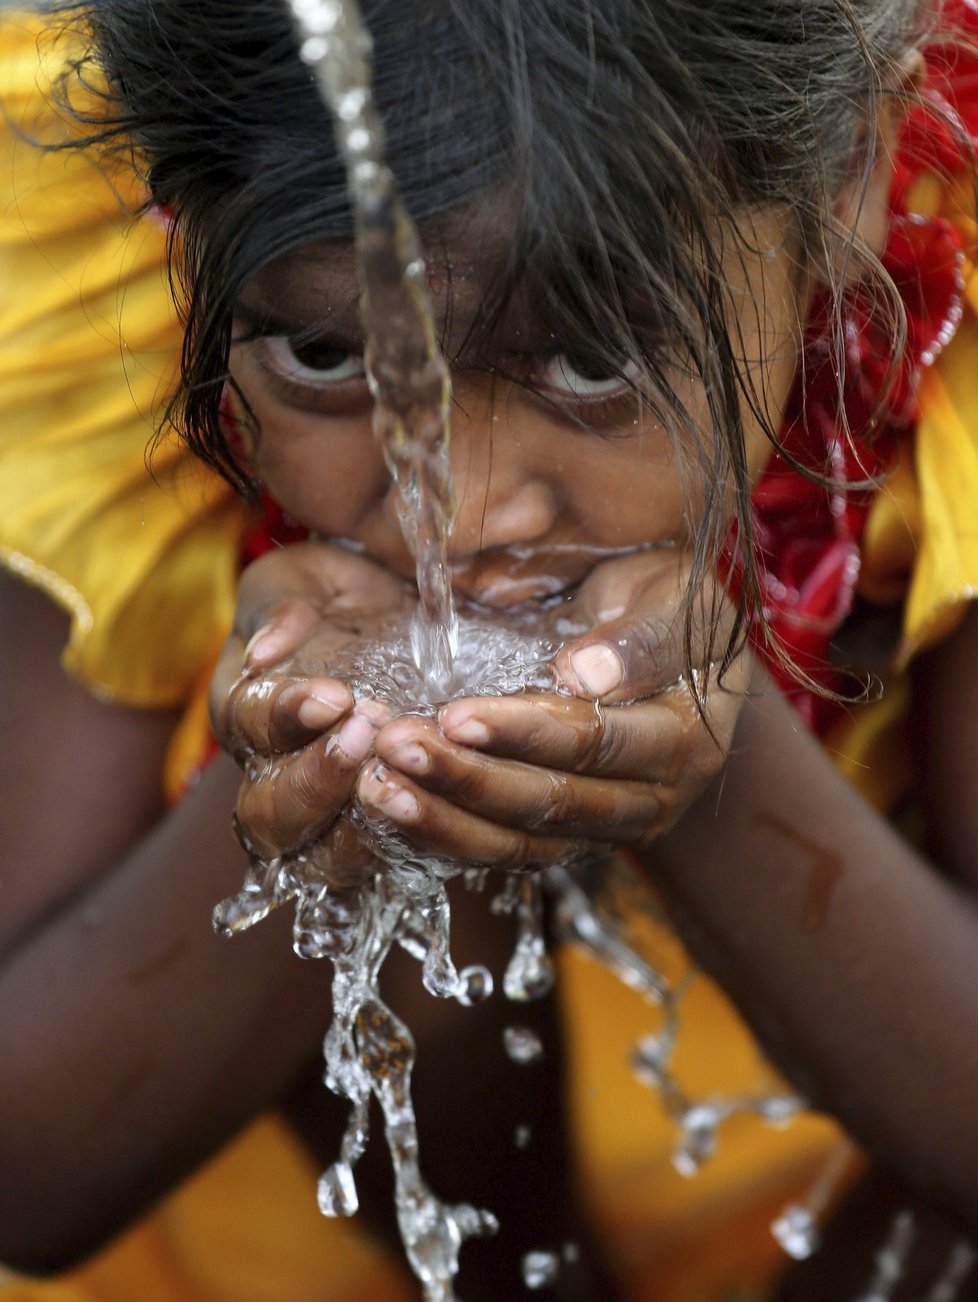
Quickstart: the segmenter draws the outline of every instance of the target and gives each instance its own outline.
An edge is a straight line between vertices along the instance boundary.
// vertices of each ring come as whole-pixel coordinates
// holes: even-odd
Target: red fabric
[[[830,661],[830,641],[852,608],[861,562],[861,542],[879,480],[910,441],[918,416],[917,396],[921,374],[952,336],[962,313],[963,259],[959,236],[950,223],[907,214],[906,199],[913,182],[923,174],[953,175],[972,162],[968,152],[978,147],[978,56],[954,43],[954,34],[978,42],[978,1],[950,0],[944,11],[946,37],[928,47],[923,104],[913,109],[901,140],[891,198],[892,219],[882,261],[904,301],[908,340],[903,355],[895,355],[891,326],[858,288],[843,303],[841,350],[833,342],[831,302],[826,294],[816,302],[805,338],[802,363],[779,439],[779,448],[753,493],[753,525],[762,610],[755,615],[754,647],[809,727],[823,733],[843,707],[823,692],[845,693],[846,680]],[[772,647],[771,638],[816,686],[803,686]],[[736,535],[724,567],[733,570],[733,589],[739,589]]]
[[[894,356],[892,334],[856,293],[844,304],[841,366],[832,339],[831,306],[826,295],[816,304],[804,343],[804,364],[790,399],[776,452],[753,493],[754,544],[762,607],[756,620],[755,647],[808,726],[822,733],[842,707],[817,689],[803,686],[771,646],[771,640],[822,689],[841,693],[846,683],[830,663],[829,643],[851,609],[861,563],[860,545],[878,482],[911,435],[918,416],[917,395],[921,373],[952,335],[961,313],[962,259],[957,234],[948,223],[895,213],[883,262],[904,300],[907,319],[907,346],[902,356]],[[736,575],[736,540],[731,551]]]

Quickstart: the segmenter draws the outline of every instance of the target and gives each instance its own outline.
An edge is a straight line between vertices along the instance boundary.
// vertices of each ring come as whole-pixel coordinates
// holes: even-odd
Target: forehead
[[[540,248],[532,258],[518,255],[498,213],[489,221],[483,211],[477,220],[458,221],[425,239],[423,250],[430,292],[436,317],[442,323],[443,347],[457,352],[491,334],[494,347],[516,351],[552,348],[555,341],[554,305],[565,285],[573,283],[574,299],[588,300],[586,265],[555,268],[552,255]],[[290,251],[269,263],[256,274],[242,296],[247,306],[289,334],[327,330],[345,339],[358,340],[363,336],[359,313],[361,287],[355,246],[350,239],[317,241]],[[760,311],[765,317],[785,305],[784,296],[798,272],[789,216],[767,208],[744,214],[736,229],[719,233],[730,305],[736,317]],[[639,320],[656,321],[655,303],[631,303]],[[561,335],[567,333],[568,314],[558,309]],[[588,325],[582,316],[578,323],[582,335],[587,335]],[[625,276],[623,301],[627,301],[631,289]],[[769,293],[778,281],[780,293]]]
[[[527,284],[500,288],[506,273],[507,246],[498,233],[481,241],[469,238],[450,243],[446,238],[429,239],[423,247],[428,285],[436,318],[441,324],[445,351],[457,353],[469,346],[483,345],[491,333],[494,347],[516,351],[544,346],[549,335]],[[353,241],[331,240],[303,246],[274,260],[256,274],[241,297],[248,309],[265,317],[284,333],[324,330],[350,340],[362,339],[359,303],[361,284]]]

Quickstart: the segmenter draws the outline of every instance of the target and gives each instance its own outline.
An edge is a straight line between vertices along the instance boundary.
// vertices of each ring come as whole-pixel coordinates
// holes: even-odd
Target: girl
[[[222,949],[196,924],[240,876],[242,856],[226,835],[233,804],[246,845],[267,856],[331,839],[332,863],[355,875],[363,856],[342,815],[352,790],[422,846],[498,868],[545,863],[568,842],[631,844],[696,959],[721,979],[768,1052],[816,1104],[908,1182],[944,1217],[948,1253],[978,1217],[971,1058],[976,922],[968,887],[978,831],[972,827],[966,669],[975,635],[969,616],[949,635],[978,567],[962,524],[973,454],[954,397],[967,374],[970,323],[962,326],[921,394],[924,415],[914,434],[919,365],[932,362],[961,313],[954,233],[902,217],[905,201],[953,205],[966,190],[895,172],[895,145],[921,81],[920,51],[963,15],[940,19],[913,3],[368,5],[379,98],[406,201],[421,225],[434,300],[455,372],[454,464],[460,515],[451,541],[461,597],[481,607],[545,606],[595,627],[559,654],[556,694],[454,703],[431,722],[354,709],[345,684],[311,667],[410,599],[411,567],[372,440],[343,177],[284,12],[271,3],[127,1],[71,9],[93,35],[65,92],[90,137],[123,144],[106,158],[111,182],[125,175],[132,145],[156,209],[167,211],[186,293],[181,398],[173,412],[189,446],[236,486],[270,498],[259,539],[289,538],[284,513],[313,536],[248,570],[211,698],[220,739],[233,751],[277,756],[241,782],[225,759],[166,813],[160,772],[178,767],[195,739],[195,717],[174,720],[226,623],[242,520],[212,479],[191,482],[178,449],[163,448],[154,488],[109,387],[95,410],[60,381],[54,422],[35,427],[34,388],[4,397],[25,437],[8,436],[3,539],[13,572],[36,582],[75,616],[70,666],[102,699],[57,669],[56,610],[13,578],[4,583],[8,814],[1,1257],[26,1270],[47,1270],[92,1250],[261,1110],[283,1101],[314,1143],[329,1102],[305,1088],[327,1018],[320,974],[290,960],[280,918]],[[588,1249],[559,1136],[562,1116],[547,1078],[519,1086],[486,1047],[512,1016],[492,1005],[468,1020],[400,995],[442,1089],[418,1081],[436,1111],[430,1182],[446,1194],[480,1200],[457,1150],[467,1121],[498,1093],[480,1177],[503,1222],[500,1240],[468,1247],[462,1296],[518,1297],[517,1259],[531,1248],[581,1239],[587,1249],[559,1284],[568,1296],[714,1299],[775,1288],[766,1224],[836,1143],[823,1123],[801,1120],[786,1136],[749,1125],[724,1135],[718,1159],[682,1186],[668,1171],[671,1126],[636,1117],[637,1100],[619,1080],[592,1101],[595,1064],[607,1073],[629,1038],[611,1025],[599,976],[568,958],[563,975],[586,1207],[612,1249],[610,1275]],[[902,657],[927,650],[915,674],[914,736],[929,859],[888,827],[778,698],[760,662],[752,664],[738,626],[767,618],[815,689],[799,705],[811,720],[838,686],[827,652],[851,601],[861,548],[861,597],[889,598],[901,587],[914,466],[924,496]],[[79,1288],[138,1271],[162,1296],[396,1296],[398,1285],[333,1226],[311,1228],[236,1276],[234,1254],[121,1244]],[[116,314],[117,266],[90,252],[108,193],[12,140],[37,227],[10,274],[26,275],[29,248],[101,319]],[[752,1056],[732,1012],[705,979],[684,1000],[679,1052],[690,1095],[756,1094],[767,1070]],[[151,395],[164,379],[151,313],[124,336],[129,375]],[[869,1283],[877,1237],[865,1242],[849,1283],[835,1254],[828,1281],[788,1281],[783,1296],[842,1297]],[[882,786],[878,716],[829,743]],[[503,944],[479,905],[459,908],[459,959]],[[147,225],[130,246],[127,298],[140,293],[160,248]],[[8,358],[52,304],[12,296]],[[738,525],[728,587],[739,596],[732,629],[712,578]],[[168,1208],[140,1230],[157,1246],[167,1214],[193,1242],[194,1214]],[[53,333],[66,362],[101,355],[66,326]],[[921,1255],[905,1297],[924,1297],[944,1268]],[[527,1159],[499,1152],[499,1136],[528,1123]],[[857,630],[872,650],[890,650],[866,613]],[[867,476],[895,466],[893,489],[874,496]],[[663,924],[655,934],[664,963],[682,963]]]

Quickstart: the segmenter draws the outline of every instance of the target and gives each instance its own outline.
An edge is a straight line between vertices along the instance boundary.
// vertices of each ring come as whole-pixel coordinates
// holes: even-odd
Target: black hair
[[[387,155],[412,216],[427,235],[489,194],[499,196],[511,225],[482,320],[487,333],[528,276],[541,288],[535,300],[561,344],[639,376],[636,386],[671,431],[703,504],[693,539],[692,596],[714,564],[735,513],[747,562],[734,647],[758,593],[750,558],[750,487],[744,458],[743,413],[749,406],[774,439],[763,397],[738,358],[737,326],[723,272],[724,252],[752,253],[737,217],[752,206],[773,206],[790,216],[800,267],[812,256],[842,266],[833,243],[853,238],[831,228],[831,200],[848,177],[871,172],[877,110],[891,69],[920,33],[922,0],[361,0],[375,48],[375,96],[387,130]],[[171,262],[186,321],[181,387],[169,417],[194,450],[239,488],[248,487],[217,419],[230,347],[232,307],[244,286],[269,261],[306,243],[351,235],[350,211],[330,121],[298,53],[283,0],[94,0],[59,6],[90,42],[65,90],[93,139],[131,151],[153,198],[173,213]],[[711,424],[699,429],[670,390],[661,348],[663,338],[704,385]],[[687,608],[687,653],[692,655],[693,601]],[[898,325],[902,309],[880,280]]]

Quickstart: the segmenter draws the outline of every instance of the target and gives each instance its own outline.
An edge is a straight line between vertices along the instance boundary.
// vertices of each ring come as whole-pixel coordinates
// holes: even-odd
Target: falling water
[[[288,0],[300,35],[300,57],[313,72],[333,117],[337,142],[345,162],[354,217],[362,292],[360,307],[367,343],[365,358],[368,379],[375,402],[373,426],[398,490],[401,527],[416,559],[419,603],[411,632],[415,664],[435,692],[446,690],[458,644],[458,630],[446,553],[454,512],[448,448],[451,379],[438,345],[418,235],[384,159],[384,132],[371,92],[371,41],[354,0]]]
[[[400,524],[417,560],[417,613],[329,672],[348,681],[355,697],[381,699],[395,713],[433,714],[439,704],[456,696],[554,689],[549,665],[562,637],[582,632],[555,619],[551,637],[513,617],[488,623],[455,615],[446,552],[454,511],[448,458],[449,372],[438,348],[418,237],[383,158],[383,130],[371,94],[371,44],[354,0],[287,0],[298,31],[300,52],[333,115],[338,143],[346,163],[357,233],[368,377],[375,400],[375,429],[399,493]],[[330,958],[333,970],[333,1020],[324,1042],[325,1084],[351,1104],[338,1158],[319,1180],[319,1206],[326,1216],[352,1216],[358,1209],[355,1168],[368,1143],[370,1098],[381,1106],[394,1173],[397,1218],[407,1257],[430,1302],[451,1302],[462,1243],[497,1228],[493,1213],[440,1201],[421,1176],[411,1083],[416,1051],[411,1032],[380,997],[379,974],[393,946],[400,946],[420,963],[423,983],[432,994],[472,1005],[492,995],[492,977],[484,967],[456,970],[450,954],[447,879],[463,872],[470,889],[483,889],[486,871],[421,855],[385,820],[372,819],[355,801],[349,813],[376,859],[376,872],[365,884],[343,891],[326,885],[320,846],[272,860],[253,859],[240,892],[214,910],[215,928],[228,935],[244,930],[287,901],[295,907],[294,948],[302,958]],[[583,948],[664,1012],[663,1028],[636,1049],[635,1072],[656,1091],[681,1133],[675,1165],[690,1173],[714,1150],[719,1123],[743,1110],[778,1125],[794,1113],[799,1101],[780,1094],[756,1098],[691,1100],[673,1080],[670,1066],[683,987],[672,989],[601,892],[613,875],[592,846],[588,860],[552,865],[540,874],[508,877],[489,907],[516,920],[516,943],[503,982],[505,996],[518,1002],[539,998],[552,989],[554,974],[543,931],[543,892],[553,897],[558,938]],[[562,1257],[545,1248],[524,1259],[524,1282],[533,1289],[555,1280]],[[508,1030],[504,1047],[517,1064],[534,1062],[541,1049],[532,1033],[516,1025]],[[532,1143],[529,1127],[519,1126],[513,1140],[518,1148]],[[576,1259],[576,1245],[565,1245],[563,1261]]]

